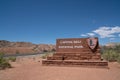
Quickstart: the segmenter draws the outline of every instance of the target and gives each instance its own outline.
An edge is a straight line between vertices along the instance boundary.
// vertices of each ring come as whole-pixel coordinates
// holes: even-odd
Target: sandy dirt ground
[[[112,63],[109,63],[109,69],[101,68],[92,68],[76,67],[67,67],[51,66],[42,66],[41,61],[41,60],[38,56],[37,58],[31,57],[26,57],[22,58],[17,58],[17,61],[15,62],[11,62],[11,63],[13,67],[13,68],[8,69],[4,70],[0,70],[0,80],[120,80],[120,64],[116,63],[117,62]]]

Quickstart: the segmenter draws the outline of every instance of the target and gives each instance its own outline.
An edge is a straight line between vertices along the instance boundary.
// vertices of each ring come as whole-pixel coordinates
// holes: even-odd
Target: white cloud
[[[88,35],[84,34],[79,35],[85,37]]]
[[[95,34],[93,33],[87,33],[87,35],[91,37],[95,36]]]
[[[110,40],[114,40],[116,38],[110,38]]]
[[[113,27],[109,27],[103,26],[105,27],[101,27],[93,31],[95,33],[99,35],[100,35],[101,38],[111,37],[115,37],[115,35],[113,34],[120,33],[120,27],[118,26]]]
[[[92,37],[96,35],[93,33],[85,33],[87,34],[82,34],[79,36],[87,37],[88,36]]]
[[[120,33],[120,27],[118,26],[111,28],[111,31],[114,33]]]

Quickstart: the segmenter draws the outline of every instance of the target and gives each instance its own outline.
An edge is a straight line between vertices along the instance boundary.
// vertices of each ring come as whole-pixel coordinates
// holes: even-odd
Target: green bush
[[[16,61],[16,57],[9,57],[9,59],[10,61],[15,62]]]
[[[118,45],[116,46],[111,48],[110,46],[110,48],[104,47],[103,46],[102,53],[103,51],[102,57],[107,60],[110,61],[116,61],[120,63],[120,45]]]
[[[48,50],[43,50],[43,52],[48,52]]]
[[[1,53],[0,54],[0,69],[11,68],[11,66],[7,59],[6,59],[2,56],[5,54]]]
[[[55,52],[56,50],[57,49],[52,49],[51,52]]]
[[[46,54],[42,55],[42,59],[46,59],[49,54],[48,53],[44,53]]]
[[[0,64],[0,69],[11,68],[10,62],[9,64],[8,61],[5,59],[4,58]]]
[[[118,61],[120,64],[120,53],[117,59],[117,63]]]
[[[103,56],[103,58],[109,61],[116,61],[118,56],[117,52],[116,54],[115,51],[111,50],[108,50],[104,52],[102,56]]]
[[[42,59],[46,59],[46,56],[44,55],[43,54]]]

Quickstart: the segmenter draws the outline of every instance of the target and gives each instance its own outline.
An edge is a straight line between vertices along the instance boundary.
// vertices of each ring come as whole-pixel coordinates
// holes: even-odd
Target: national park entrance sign
[[[101,61],[101,56],[100,51],[99,42],[97,37],[93,38],[74,38],[58,39],[56,41],[56,53],[51,57],[47,57],[47,60],[42,60],[42,64],[45,65],[53,65],[66,66],[64,65],[69,66],[86,66],[101,67],[107,67],[108,65],[109,64],[105,61]]]

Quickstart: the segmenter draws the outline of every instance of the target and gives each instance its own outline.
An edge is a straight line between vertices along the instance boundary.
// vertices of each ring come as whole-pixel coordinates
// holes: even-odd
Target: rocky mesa
[[[55,45],[49,44],[34,44],[30,42],[12,42],[4,40],[0,40],[0,52],[2,52],[6,54],[29,54],[40,53],[46,51],[55,51]]]

